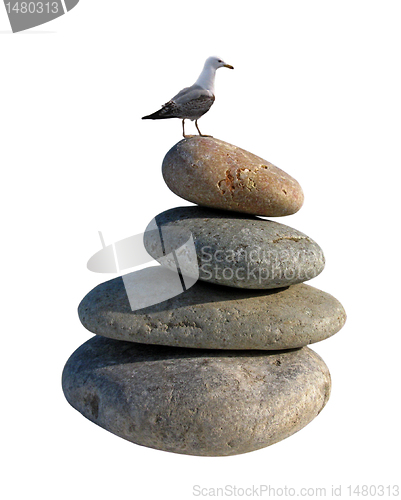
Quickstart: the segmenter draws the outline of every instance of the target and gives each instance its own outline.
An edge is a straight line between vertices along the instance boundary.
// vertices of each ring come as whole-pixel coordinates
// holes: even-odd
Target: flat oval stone
[[[79,306],[78,311],[81,322],[88,330],[96,334],[115,339],[150,344],[198,348],[221,349],[252,349],[273,350],[297,348],[326,339],[340,330],[345,323],[346,315],[342,305],[332,296],[311,286],[300,284],[285,288],[266,291],[242,290],[214,285],[199,281],[183,293],[160,303],[135,311],[131,310],[128,294],[136,292],[126,288],[125,284],[134,273],[125,276],[125,281],[119,277],[101,284],[88,293]],[[153,274],[152,286],[155,291],[160,280]],[[135,282],[137,287],[144,288],[148,283]],[[147,291],[152,295],[152,288]]]
[[[245,213],[270,217],[291,215],[299,210],[303,203],[304,197],[301,187],[297,181],[289,175],[269,162],[243,149],[217,139],[210,137],[193,136],[182,140],[178,143],[168,152],[163,161],[162,168],[163,177],[168,187],[181,198],[206,207],[229,210]]]
[[[329,371],[321,358],[309,348],[283,352],[195,350],[145,345],[114,340],[96,336],[77,349],[68,360],[63,372],[62,382],[64,394],[71,405],[90,420],[118,436],[140,445],[176,453],[204,456],[226,456],[249,452],[271,445],[297,432],[317,416],[328,400],[331,386]]]
[[[316,276],[323,270],[325,263],[323,252],[317,243],[303,233],[283,224],[250,216],[235,214],[195,206],[175,208],[162,213],[152,220],[145,232],[144,245],[149,254],[174,271],[174,258],[167,259],[165,254],[172,255],[173,251],[186,244],[191,236],[194,242],[200,279],[211,283],[249,289],[265,289],[283,287],[309,280]],[[160,239],[160,234],[168,236],[162,243]]]

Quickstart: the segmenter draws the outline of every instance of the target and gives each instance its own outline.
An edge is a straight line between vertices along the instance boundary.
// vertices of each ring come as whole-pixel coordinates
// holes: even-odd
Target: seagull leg
[[[202,134],[198,126],[197,121],[196,119],[195,121],[195,125],[198,131],[200,136],[202,136]]]
[[[197,123],[197,120],[195,120],[195,125],[198,131],[200,136],[203,137],[213,137],[209,135],[203,135],[200,130]]]
[[[187,136],[185,134],[185,127],[184,129],[185,117],[182,121],[183,137],[186,138]]]

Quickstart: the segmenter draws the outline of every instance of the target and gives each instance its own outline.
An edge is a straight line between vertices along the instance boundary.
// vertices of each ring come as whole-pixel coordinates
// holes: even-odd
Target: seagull
[[[142,119],[159,119],[178,118],[182,119],[183,138],[186,138],[185,131],[185,119],[195,120],[195,124],[200,136],[203,136],[197,124],[198,119],[208,111],[214,102],[215,98],[214,89],[215,73],[218,68],[223,67],[234,69],[233,66],[226,63],[220,58],[212,56],[207,59],[203,69],[199,77],[193,85],[182,90],[168,102],[161,107],[161,109],[152,114],[142,117]]]

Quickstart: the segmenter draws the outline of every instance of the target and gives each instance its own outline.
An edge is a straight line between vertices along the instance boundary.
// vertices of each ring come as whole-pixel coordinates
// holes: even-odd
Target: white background
[[[11,34],[5,10],[0,5],[0,129],[2,274],[1,449],[7,465],[2,485],[8,499],[79,499],[193,498],[193,486],[210,487],[268,485],[279,487],[325,487],[329,497],[332,485],[341,486],[345,498],[350,484],[397,484],[399,466],[400,228],[400,94],[401,4],[397,1],[202,1],[128,1],[82,0],[74,10],[55,21],[20,34]],[[278,444],[249,454],[226,458],[188,457],[145,448],[125,441],[89,422],[65,402],[61,387],[61,371],[70,354],[92,335],[81,326],[76,310],[82,297],[97,284],[114,276],[89,273],[85,263],[100,247],[98,230],[102,231],[107,244],[143,231],[150,219],[165,209],[188,204],[169,191],[161,177],[161,162],[168,149],[182,138],[179,120],[153,122],[140,120],[197,78],[207,56],[216,54],[236,68],[217,71],[215,105],[199,122],[202,131],[258,154],[294,176],[304,188],[305,204],[298,214],[279,220],[313,237],[325,251],[327,267],[311,284],[336,296],[349,314],[345,328],[334,337],[313,346],[330,368],[333,382],[331,399],[321,414],[303,430]],[[189,122],[188,133],[196,130]]]

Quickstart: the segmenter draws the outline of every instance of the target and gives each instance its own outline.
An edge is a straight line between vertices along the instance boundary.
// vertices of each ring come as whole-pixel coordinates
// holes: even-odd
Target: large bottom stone
[[[331,384],[329,371],[321,358],[309,348],[287,351],[234,351],[200,350],[144,345],[96,336],[84,344],[72,354],[64,369],[62,383],[65,396],[71,405],[93,422],[119,436],[140,445],[176,453],[207,456],[226,456],[249,452],[271,445],[297,432],[319,414],[329,398]]]

